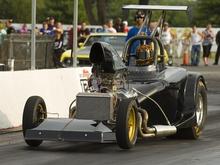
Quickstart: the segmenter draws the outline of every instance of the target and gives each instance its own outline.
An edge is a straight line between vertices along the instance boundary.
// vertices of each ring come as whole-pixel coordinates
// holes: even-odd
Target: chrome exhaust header
[[[177,130],[178,129],[174,126],[168,125],[153,125],[152,127],[148,127],[147,125],[148,119],[148,114],[146,110],[139,108],[138,111],[139,111],[138,115],[139,119],[139,125],[138,127],[139,135],[144,138],[150,137],[154,137],[169,136],[175,134],[176,134]]]

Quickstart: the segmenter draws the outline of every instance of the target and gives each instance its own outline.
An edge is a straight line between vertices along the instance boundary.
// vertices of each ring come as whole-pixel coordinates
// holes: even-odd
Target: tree
[[[106,21],[106,13],[107,15],[106,10],[106,0],[97,0],[97,14],[99,22],[100,24],[101,22],[101,25],[105,23]]]
[[[106,20],[106,7],[107,5],[106,0],[84,0],[84,4],[86,11],[88,19],[90,24],[104,24]]]
[[[197,9],[197,14],[195,15],[196,23],[201,25],[204,26],[209,23],[211,23],[215,25],[215,26],[219,26],[220,24],[220,16],[219,18],[220,12],[220,1],[218,0],[209,0],[211,1],[203,0],[198,0],[197,2],[197,6],[196,11]]]
[[[142,5],[148,5],[149,4],[149,0],[139,0],[139,4]]]
[[[14,0],[12,4],[12,1],[10,0],[1,0],[0,3],[0,13],[1,19],[13,19],[15,23],[16,22],[30,22],[31,18],[31,1],[29,0]]]
[[[93,12],[93,8],[95,1],[96,0],[84,0],[84,4],[87,16],[89,23],[96,24],[97,24],[97,19],[96,21],[95,16]]]

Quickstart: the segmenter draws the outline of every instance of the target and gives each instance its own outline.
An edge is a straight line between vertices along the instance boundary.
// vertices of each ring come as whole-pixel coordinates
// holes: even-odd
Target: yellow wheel
[[[128,149],[132,148],[135,144],[137,139],[137,130],[138,126],[137,111],[137,105],[135,101],[136,100],[127,99],[126,100],[122,100],[119,105],[119,108],[117,109],[116,126],[116,139],[119,146],[123,149]]]
[[[131,107],[130,114],[129,112],[128,119],[128,128],[129,136],[129,140],[132,141],[132,139],[133,139],[135,135],[136,125],[136,112],[134,111],[136,111],[134,107]]]

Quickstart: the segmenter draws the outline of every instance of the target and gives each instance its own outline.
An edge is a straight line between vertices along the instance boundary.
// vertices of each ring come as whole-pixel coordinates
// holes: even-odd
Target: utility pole
[[[32,26],[31,30],[32,28],[31,39],[31,70],[35,70],[36,64],[36,44],[35,46],[36,40],[35,30],[36,22],[36,0],[32,0]]]
[[[72,53],[73,57],[73,67],[76,67],[77,65],[77,57],[76,53],[77,47],[77,34],[78,18],[78,0],[74,0],[74,3],[73,10],[74,8],[73,13],[73,44],[72,44],[73,46],[72,51],[73,49]]]

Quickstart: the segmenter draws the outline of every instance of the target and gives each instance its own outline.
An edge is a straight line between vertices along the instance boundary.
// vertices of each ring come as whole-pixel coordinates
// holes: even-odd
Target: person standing
[[[220,54],[220,30],[219,30],[216,35],[216,40],[215,38],[217,46],[217,50],[215,56],[215,60],[213,64],[214,65],[218,65],[219,58]]]
[[[204,65],[207,66],[208,66],[208,60],[210,53],[212,45],[212,43],[214,39],[214,33],[213,33],[211,24],[208,24],[206,28],[203,32],[203,39],[204,39],[202,43],[203,49],[203,55]]]
[[[122,20],[119,16],[117,19],[116,17],[115,23],[113,27],[115,28],[117,32],[123,32],[123,29]]]
[[[55,28],[54,32],[55,32],[54,50],[53,58],[54,66],[55,68],[62,67],[61,63],[60,62],[60,58],[63,52],[64,52],[63,47],[63,31],[62,24],[61,22],[57,22]]]
[[[203,37],[202,33],[196,30],[198,29],[196,28],[195,24],[192,28],[192,32],[190,34],[191,39],[191,43],[192,47],[191,48],[191,65],[193,66],[197,66],[199,65],[199,61],[201,52],[201,44]]]
[[[47,35],[54,36],[54,30],[49,30],[48,28],[48,24],[45,20],[42,25],[42,27],[39,32],[41,35]]]
[[[86,22],[82,22],[81,25],[81,27],[78,31],[78,35],[79,39],[78,37],[78,43],[83,43],[86,39],[89,34],[90,36],[90,31],[89,30],[86,26]]]
[[[49,17],[48,24],[48,30],[54,31],[55,29],[55,18],[53,17]]]
[[[0,20],[0,47],[2,43],[4,38],[7,34],[6,30],[4,29],[4,25]]]
[[[23,33],[28,33],[28,31],[29,33],[28,28],[26,23],[24,23],[21,28],[20,31],[20,33],[25,34]]]
[[[123,28],[122,26],[123,30],[123,32],[126,33],[128,33],[129,29],[128,26],[128,22],[127,21],[123,21],[122,24]]]
[[[167,53],[169,58],[168,63],[170,65],[172,65],[173,61],[171,53],[171,42],[173,38],[173,35],[170,28],[169,29],[169,25],[166,21],[164,24],[164,26],[162,32],[161,39],[164,46],[164,50],[165,49]]]
[[[10,19],[6,21],[6,30],[7,34],[15,33],[15,29],[12,25],[13,20],[11,19]]]
[[[114,20],[110,19],[108,20],[106,25],[107,25],[106,31],[109,33],[117,33],[116,29],[113,27],[113,21]]]
[[[185,29],[182,35],[181,34],[181,39],[180,39],[182,46],[181,52],[180,55],[181,56],[183,57],[183,61],[182,65],[188,65],[189,63],[189,56],[190,52],[189,54],[190,49],[189,51],[190,47],[190,40],[189,35],[190,31],[189,33],[188,29]]]

